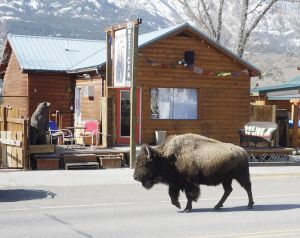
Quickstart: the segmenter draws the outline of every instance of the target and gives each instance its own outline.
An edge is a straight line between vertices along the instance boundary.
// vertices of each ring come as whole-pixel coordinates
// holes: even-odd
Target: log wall
[[[9,60],[6,70],[4,78],[3,89],[3,106],[9,106],[13,108],[18,108],[19,112],[18,113],[18,118],[27,118],[28,116],[28,74],[22,72],[19,64],[15,54],[12,53]]]
[[[176,36],[161,40],[146,48],[140,49],[138,63],[138,75],[137,86],[142,87],[142,143],[150,143],[154,141],[154,130],[166,130],[168,135],[185,133],[189,132],[202,134],[226,142],[239,143],[239,139],[237,130],[243,127],[249,121],[250,109],[250,77],[246,74],[241,74],[235,77],[231,76],[219,77],[209,75],[205,73],[201,74],[195,73],[190,69],[181,65],[173,65],[184,57],[184,51],[194,51],[195,55],[195,65],[210,71],[217,72],[239,72],[245,69],[245,67],[203,40],[187,31],[185,35],[189,35],[189,37],[183,36]],[[150,98],[150,89],[159,87],[176,88],[193,88],[198,89],[198,120],[161,120],[151,119]]]
[[[77,87],[81,87],[80,104],[81,117],[82,121],[87,120],[99,120],[100,122],[101,114],[101,108],[102,86],[102,80],[99,76],[95,74],[91,74],[91,79],[86,80],[88,79],[77,78],[76,81],[76,85]],[[84,95],[84,87],[85,87],[88,86],[93,87],[94,92],[94,96],[93,97],[89,97]]]
[[[46,101],[51,103],[50,109],[50,113],[54,113],[57,109],[62,116],[62,123],[61,127],[73,126],[73,111],[69,109],[74,102],[74,81],[69,75],[65,74],[29,74],[29,99],[30,103],[29,108],[29,114],[32,115],[36,108],[39,103]]]

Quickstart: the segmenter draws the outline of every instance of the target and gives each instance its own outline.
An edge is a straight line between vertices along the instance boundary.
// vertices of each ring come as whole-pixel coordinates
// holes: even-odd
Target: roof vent
[[[191,36],[184,32],[179,33],[177,36],[182,37],[186,37],[190,38]]]

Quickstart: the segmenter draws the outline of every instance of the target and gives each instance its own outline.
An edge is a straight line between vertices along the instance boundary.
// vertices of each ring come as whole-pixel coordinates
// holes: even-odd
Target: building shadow
[[[0,190],[0,202],[14,202],[21,201],[34,200],[41,199],[52,198],[53,199],[56,195],[56,194],[49,191],[42,190],[26,189],[11,189],[7,190]]]
[[[263,204],[253,205],[253,209],[247,209],[247,206],[227,207],[225,206],[219,210],[215,210],[214,208],[198,208],[192,209],[191,213],[192,212],[194,213],[198,212],[202,213],[205,212],[238,212],[247,211],[251,212],[251,211],[255,212],[270,211],[281,211],[288,210],[299,209],[300,208],[300,204],[273,204],[267,205]]]

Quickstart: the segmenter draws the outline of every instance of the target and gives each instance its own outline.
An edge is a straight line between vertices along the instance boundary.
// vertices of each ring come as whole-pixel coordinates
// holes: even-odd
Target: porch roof
[[[251,92],[254,93],[265,93],[279,91],[284,91],[292,89],[300,89],[300,75],[293,78],[286,82],[279,84],[277,84],[269,86],[259,87],[251,89]]]

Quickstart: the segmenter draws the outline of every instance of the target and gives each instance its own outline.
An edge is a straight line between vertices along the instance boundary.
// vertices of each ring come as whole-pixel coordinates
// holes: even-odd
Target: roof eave
[[[68,74],[81,73],[93,71],[97,70],[97,68],[101,67],[107,64],[105,63],[107,62],[101,64],[88,67],[75,69],[71,69],[66,71]]]
[[[282,91],[295,89],[299,89],[300,87],[300,85],[296,85],[294,86],[290,86],[279,88],[272,88],[259,90],[259,89],[252,92],[264,93],[273,92]]]
[[[30,73],[54,73],[67,74],[67,71],[65,70],[57,70],[41,69],[22,69],[22,72],[25,73],[29,74]]]

